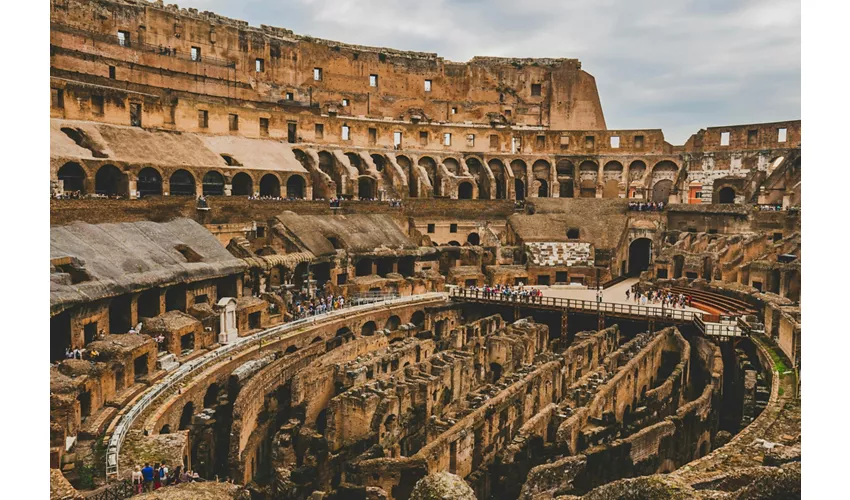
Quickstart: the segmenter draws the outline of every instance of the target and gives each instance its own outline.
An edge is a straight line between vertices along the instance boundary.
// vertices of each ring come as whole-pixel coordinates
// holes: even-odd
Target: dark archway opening
[[[270,174],[265,174],[260,181],[260,196],[267,197],[280,197],[281,190],[280,189],[280,182],[276,175]]]
[[[461,182],[458,187],[458,199],[468,200],[473,198],[473,187],[471,183],[467,182]]]
[[[219,392],[219,388],[218,384],[214,383],[209,386],[206,392],[203,400],[203,404],[204,408],[214,408],[217,403]]]
[[[736,194],[734,189],[730,187],[724,187],[719,190],[718,195],[718,203],[723,204],[733,204],[735,201],[735,194]]]
[[[194,196],[196,191],[194,177],[187,171],[181,169],[172,174],[169,181],[170,189],[170,195],[179,196]]]
[[[158,171],[154,168],[146,167],[139,172],[137,182],[137,190],[140,197],[162,195],[163,190],[162,185],[162,177]]]
[[[471,245],[472,245],[476,246],[480,244],[480,237],[478,233],[472,232],[467,237],[467,242]]]
[[[515,196],[516,200],[525,200],[525,187],[523,181],[519,179],[515,179]]]
[[[540,184],[538,191],[537,196],[542,198],[544,197],[548,197],[549,195],[549,190],[547,181],[543,180],[539,180]]]
[[[560,181],[559,188],[559,196],[562,198],[574,198],[574,187],[572,181],[569,181]]]
[[[58,170],[58,179],[62,184],[63,191],[68,192],[78,191],[82,194],[85,194],[85,186],[86,174],[82,167],[76,163],[72,162],[64,165]]]
[[[232,179],[232,183],[231,194],[234,196],[253,196],[253,180],[247,173],[241,172],[234,175]]]
[[[646,270],[649,268],[651,257],[651,240],[647,238],[638,238],[631,243],[629,247],[629,255],[628,274],[631,276],[638,276],[641,272]]]
[[[287,180],[286,189],[286,194],[287,198],[298,199],[305,199],[305,182],[304,178],[299,175],[293,175]]]
[[[219,196],[224,195],[225,187],[224,177],[218,171],[209,171],[204,176],[202,180],[203,196]]]
[[[184,407],[182,411],[179,423],[179,430],[184,430],[188,429],[191,424],[192,419],[194,412],[194,404],[190,400]]]
[[[358,184],[358,195],[359,199],[364,200],[368,200],[376,198],[375,180],[370,177],[364,177],[359,177]]]
[[[50,318],[50,344],[51,362],[59,361],[65,358],[65,349],[71,347],[71,331],[70,314],[66,311]]]
[[[95,182],[95,190],[97,194],[108,196],[116,196],[120,194],[120,186],[122,175],[121,171],[116,167],[112,165],[104,165],[97,171]]]
[[[495,383],[501,378],[502,372],[502,366],[497,363],[490,363],[489,367],[490,369],[490,383]]]

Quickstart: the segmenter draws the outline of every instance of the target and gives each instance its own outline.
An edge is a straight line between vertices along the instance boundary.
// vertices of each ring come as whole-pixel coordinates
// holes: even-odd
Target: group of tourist
[[[341,309],[347,304],[344,296],[328,293],[324,291],[317,291],[315,297],[309,297],[305,292],[299,292],[290,298],[287,305],[289,313],[293,319],[300,319],[336,310]],[[286,297],[283,302],[287,303]]]
[[[299,197],[289,196],[285,197],[279,196],[261,195],[263,196],[256,195],[247,196],[249,200],[268,201],[298,201],[305,200],[305,198]]]
[[[170,47],[164,47],[161,45],[159,45],[158,50],[159,55],[176,56],[177,52],[176,49],[174,49]],[[196,57],[196,61],[200,61],[200,55],[199,53]]]
[[[74,191],[55,192],[54,199],[79,199],[83,196],[81,190],[76,190]]]
[[[662,211],[665,205],[665,202],[648,202],[630,201],[627,208],[631,211]]]
[[[676,294],[668,290],[651,290],[642,292],[635,285],[625,291],[626,300],[633,298],[635,302],[640,305],[656,304],[660,303],[662,307],[681,308],[690,307],[692,302],[692,296],[681,293]]]
[[[203,194],[197,197],[197,208],[209,208],[205,197]]]
[[[480,287],[470,285],[467,290],[477,295],[480,294],[485,298],[500,298],[510,300],[517,300],[527,302],[538,302],[543,296],[542,290],[533,288],[527,288],[521,283],[516,286],[500,285],[487,285]]]
[[[165,486],[183,483],[203,481],[200,477],[198,473],[178,466],[171,473],[164,460],[162,463],[155,463],[152,467],[150,463],[145,463],[144,468],[136,467],[131,476],[134,494],[140,494],[144,492],[150,492]],[[232,482],[228,477],[227,482]]]

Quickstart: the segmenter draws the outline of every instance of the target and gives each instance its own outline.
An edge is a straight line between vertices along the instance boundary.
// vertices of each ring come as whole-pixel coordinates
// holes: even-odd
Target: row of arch
[[[306,181],[301,175],[295,174],[288,178],[283,192],[280,178],[276,174],[267,173],[260,178],[258,193],[262,196],[306,198]],[[97,170],[94,177],[94,194],[111,196],[128,194],[123,189],[124,175],[118,167],[107,163]],[[79,163],[69,162],[60,167],[57,174],[58,181],[62,182],[64,191],[77,191],[87,195],[88,177],[86,172]],[[146,167],[140,170],[136,178],[136,188],[140,196],[162,195],[164,185],[161,173],[156,168]],[[195,175],[185,169],[179,169],[170,176],[168,182],[169,194],[176,196],[195,196],[197,191]],[[206,196],[225,195],[225,178],[223,174],[213,169],[205,173],[201,180],[202,194]],[[231,177],[231,196],[249,196],[254,194],[254,180],[248,173],[239,172]]]

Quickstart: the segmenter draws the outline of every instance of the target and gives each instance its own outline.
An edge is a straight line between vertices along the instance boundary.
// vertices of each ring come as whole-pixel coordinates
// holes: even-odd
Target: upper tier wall
[[[594,78],[574,59],[524,59],[476,58],[466,63],[454,63],[432,54],[342,44],[294,34],[288,30],[264,26],[257,28],[212,14],[138,1],[53,0],[51,4],[51,42],[53,46],[78,52],[70,60],[53,59],[52,67],[80,70],[77,60],[85,54],[110,57],[133,66],[126,79],[140,83],[152,83],[166,89],[183,90],[201,80],[204,94],[272,102],[286,99],[290,92],[294,101],[322,107],[339,106],[344,98],[350,100],[350,114],[380,118],[403,116],[412,110],[434,120],[489,122],[488,114],[501,115],[519,124],[549,126],[562,129],[606,129]],[[92,64],[82,71],[96,73],[107,68]],[[176,55],[160,55],[160,47],[176,50]],[[316,68],[322,72],[319,78],[313,77]],[[370,75],[378,77],[373,86]]]

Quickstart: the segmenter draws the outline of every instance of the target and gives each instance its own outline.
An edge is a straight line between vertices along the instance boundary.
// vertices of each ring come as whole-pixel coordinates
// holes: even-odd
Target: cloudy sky
[[[297,33],[357,44],[436,53],[458,63],[476,55],[522,57],[565,57],[581,59],[583,69],[595,76],[608,128],[662,128],[669,143],[683,144],[691,134],[703,127],[797,119],[801,118],[801,29],[799,0],[330,0],[177,0],[180,7],[193,7],[258,25],[263,24],[291,29]]]

